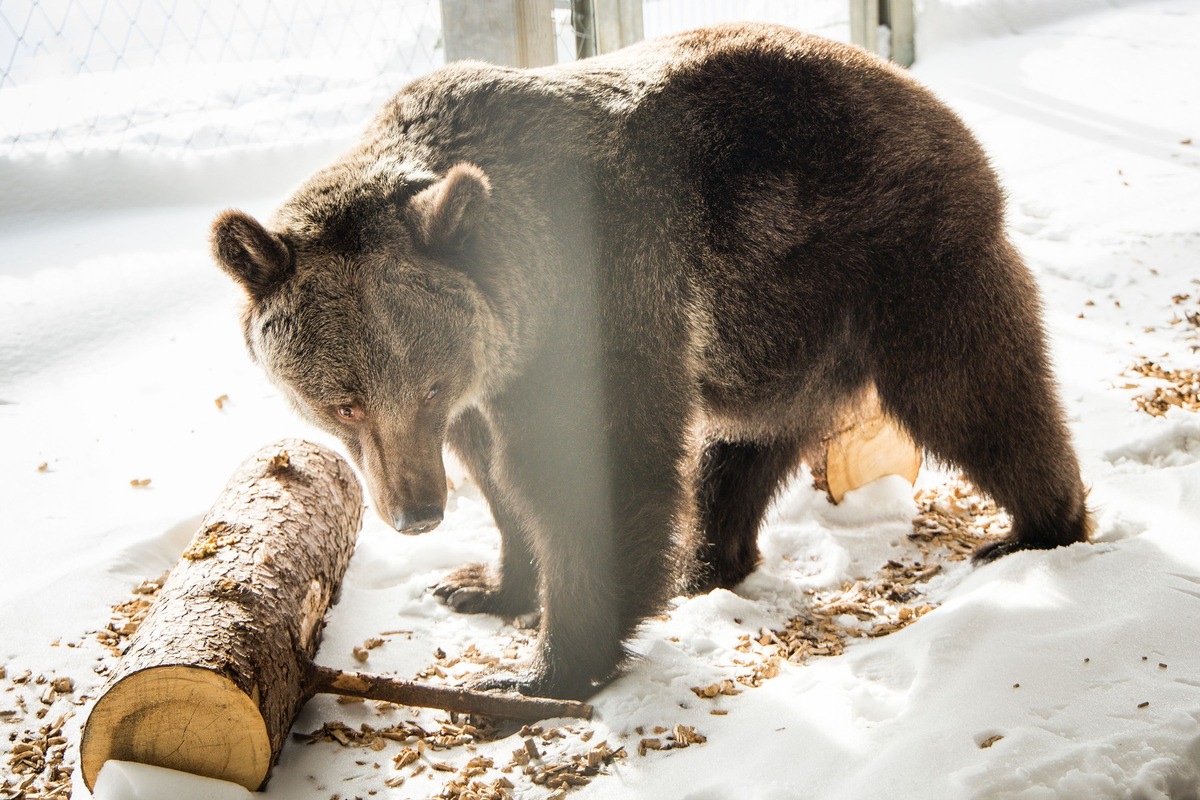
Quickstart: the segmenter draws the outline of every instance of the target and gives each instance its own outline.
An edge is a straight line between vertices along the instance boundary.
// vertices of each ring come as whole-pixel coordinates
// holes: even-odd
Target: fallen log
[[[79,749],[85,784],[91,789],[102,765],[110,759],[139,762],[238,783],[252,790],[264,784],[301,705],[316,692],[334,693],[525,720],[565,716],[590,716],[590,705],[425,686],[378,676],[339,672],[313,664],[326,611],[335,598],[354,549],[363,511],[362,489],[348,464],[332,451],[302,440],[285,440],[260,450],[238,468],[160,591],[149,614],[137,630],[85,724]]]

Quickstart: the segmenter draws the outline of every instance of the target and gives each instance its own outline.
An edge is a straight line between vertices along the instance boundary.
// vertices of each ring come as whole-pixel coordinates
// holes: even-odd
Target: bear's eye
[[[439,386],[435,385],[430,388],[423,401],[423,404],[427,404],[431,402],[438,394],[439,390]]]
[[[363,413],[360,408],[354,405],[347,404],[336,407],[336,415],[345,421],[360,421],[363,417]]]

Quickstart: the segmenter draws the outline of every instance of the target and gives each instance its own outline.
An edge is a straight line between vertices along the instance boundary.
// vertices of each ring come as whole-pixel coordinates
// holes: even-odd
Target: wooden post
[[[517,28],[519,61],[518,66],[525,67],[549,66],[557,62],[557,47],[553,13],[553,0],[517,0]]]
[[[878,53],[879,0],[850,0],[850,30],[852,43],[874,53]]]
[[[531,67],[551,65],[556,62],[556,46],[553,16],[553,0],[441,0],[443,31],[447,62],[468,59],[475,59],[506,66]]]

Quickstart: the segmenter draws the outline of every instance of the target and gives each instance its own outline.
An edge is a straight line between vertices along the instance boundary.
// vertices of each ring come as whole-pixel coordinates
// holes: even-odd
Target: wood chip
[[[530,759],[538,759],[541,757],[537,747],[532,738],[526,738],[523,742],[523,746]]]
[[[663,749],[663,744],[661,740],[657,738],[650,737],[648,738],[642,738],[639,743],[638,751],[640,756],[645,756],[649,750],[657,751]]]
[[[696,744],[703,744],[707,742],[707,738],[702,734],[698,733],[693,726],[688,726],[677,724],[673,730],[673,736],[676,746],[680,747],[684,747]]]
[[[183,558],[194,561],[202,560],[214,555],[222,549],[236,546],[241,541],[242,535],[225,522],[218,522],[210,525],[196,535],[182,554]]]
[[[1141,411],[1155,417],[1165,416],[1172,407],[1194,412],[1200,411],[1200,371],[1185,368],[1175,369],[1166,367],[1149,359],[1143,359],[1131,366],[1128,371],[1153,381],[1143,385],[1141,394],[1134,397],[1135,406]]]
[[[735,696],[741,693],[741,690],[737,689],[733,680],[726,679],[705,687],[691,687],[691,691],[699,697],[705,699],[712,699],[718,696]]]

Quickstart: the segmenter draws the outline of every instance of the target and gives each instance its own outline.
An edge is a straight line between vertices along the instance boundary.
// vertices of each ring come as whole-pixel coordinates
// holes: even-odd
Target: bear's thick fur
[[[873,384],[884,406],[932,456],[959,466],[1012,514],[1014,533],[977,557],[1079,542],[1087,537],[1084,491],[1048,366],[1036,284],[1004,233],[1003,196],[980,148],[956,116],[901,71],[854,48],[775,26],[749,25],[698,29],[572,64],[529,71],[458,62],[413,82],[384,107],[357,148],[300,188],[266,228],[241,212],[226,212],[214,223],[214,257],[249,293],[244,332],[251,352],[306,416],[340,436],[367,478],[376,510],[400,531],[423,532],[440,522],[446,497],[442,444],[460,456],[486,496],[502,536],[500,570],[470,564],[435,588],[458,611],[508,614],[542,608],[538,654],[522,675],[492,675],[482,684],[558,696],[587,696],[619,668],[625,638],[676,593],[737,585],[757,564],[756,529],[774,495],[844,406]]]

